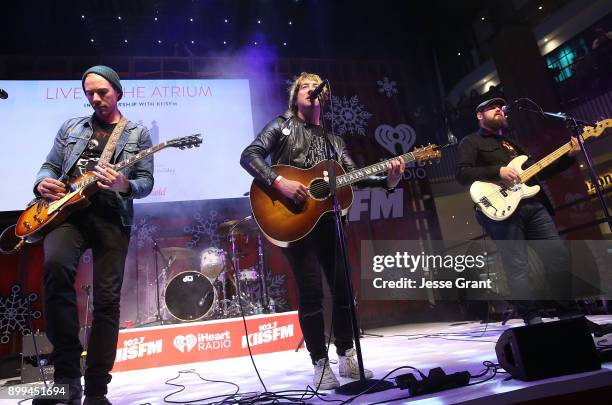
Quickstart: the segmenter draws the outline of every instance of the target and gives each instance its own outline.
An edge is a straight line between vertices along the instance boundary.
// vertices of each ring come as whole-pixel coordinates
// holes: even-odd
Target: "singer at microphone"
[[[326,79],[325,79],[306,97],[310,100],[313,100],[317,98],[323,93],[324,89],[328,84],[328,80]]]

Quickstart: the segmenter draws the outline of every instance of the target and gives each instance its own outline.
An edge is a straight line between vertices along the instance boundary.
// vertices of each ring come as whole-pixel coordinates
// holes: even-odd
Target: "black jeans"
[[[579,311],[575,302],[571,301],[571,278],[569,254],[560,237],[551,216],[543,205],[537,200],[532,198],[522,201],[512,216],[503,221],[493,221],[480,212],[476,210],[476,218],[489,236],[496,241],[506,275],[509,290],[511,298],[510,302],[521,317],[527,321],[532,318],[539,315],[539,310],[544,306],[553,306],[562,315]],[[529,248],[533,249],[543,264],[547,281],[549,297],[555,300],[536,301],[529,281],[529,263],[528,252]]]
[[[300,324],[303,333],[306,346],[310,354],[313,364],[318,360],[327,357],[322,300],[323,300],[322,269],[333,297],[333,333],[335,338],[334,342],[338,355],[344,355],[345,351],[353,347],[353,336],[349,302],[349,297],[344,270],[341,265],[340,252],[336,253],[335,223],[332,217],[325,216],[308,236],[287,248],[283,249],[284,254],[290,264],[296,281],[298,292],[298,309]]]
[[[79,323],[76,294],[74,283],[79,259],[85,250],[91,247],[93,255],[93,315],[91,331],[89,337],[85,377],[85,395],[105,395],[111,378],[110,373],[114,363],[118,338],[120,307],[119,306],[124,267],[130,236],[130,228],[123,226],[116,207],[108,206],[97,194],[94,198],[92,205],[71,215],[68,220],[50,232],[44,239],[44,304],[47,336],[54,347],[52,358],[55,369],[55,377],[80,378],[80,356],[83,350],[79,340]]]

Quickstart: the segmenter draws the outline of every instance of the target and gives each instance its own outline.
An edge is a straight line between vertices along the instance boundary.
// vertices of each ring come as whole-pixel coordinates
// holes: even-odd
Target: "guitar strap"
[[[112,157],[119,139],[124,130],[127,123],[127,119],[123,116],[122,116],[112,132],[102,153],[99,162],[101,165],[109,163]]]

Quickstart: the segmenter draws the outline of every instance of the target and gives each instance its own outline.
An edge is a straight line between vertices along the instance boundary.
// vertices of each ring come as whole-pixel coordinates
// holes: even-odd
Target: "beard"
[[[508,127],[508,123],[506,117],[502,115],[496,115],[490,118],[483,118],[483,126],[492,130],[496,130],[506,128]]]

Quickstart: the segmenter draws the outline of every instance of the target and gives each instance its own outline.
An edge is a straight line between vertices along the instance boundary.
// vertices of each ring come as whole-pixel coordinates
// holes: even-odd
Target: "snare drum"
[[[198,271],[185,271],[174,276],[167,285],[164,294],[164,299],[168,312],[175,318],[182,321],[195,321],[205,317],[211,310],[216,299],[216,292],[210,280]]]
[[[211,247],[209,247],[202,252],[200,259],[200,270],[202,274],[203,274],[211,280],[216,279],[223,270],[225,266],[225,253],[222,249]]]

